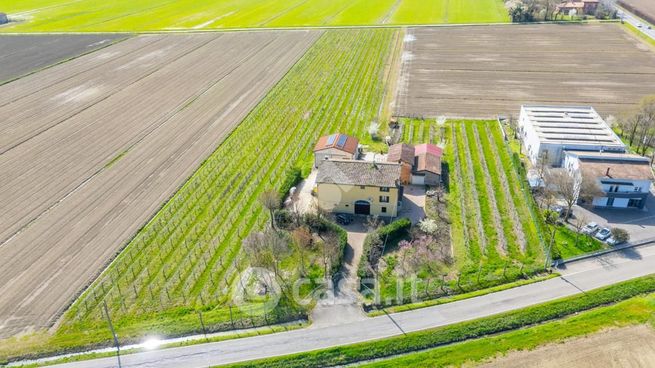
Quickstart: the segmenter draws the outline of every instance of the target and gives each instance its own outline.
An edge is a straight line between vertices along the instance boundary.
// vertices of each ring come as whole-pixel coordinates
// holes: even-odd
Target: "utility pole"
[[[103,300],[103,307],[106,318],[111,332],[113,336],[114,341],[117,351],[117,355],[118,367],[120,368],[122,367],[120,357],[120,347],[118,339],[116,334],[109,314],[108,311],[107,305],[105,300]]]

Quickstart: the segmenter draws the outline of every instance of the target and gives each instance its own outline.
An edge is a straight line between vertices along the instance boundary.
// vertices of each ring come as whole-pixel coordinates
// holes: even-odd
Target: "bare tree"
[[[324,267],[324,275],[327,280],[332,276],[331,272],[332,270],[332,266],[339,257],[339,249],[340,251],[338,235],[331,231],[322,236],[322,241],[318,243],[319,249],[320,249]]]
[[[596,197],[602,196],[604,193],[598,181],[598,179],[588,174],[583,172],[577,179],[579,182],[578,186],[579,188],[578,199],[586,202],[590,202]]]
[[[565,221],[568,221],[573,205],[576,203],[579,192],[579,187],[578,182],[575,177],[571,175],[564,169],[550,169],[545,176],[547,185],[547,186],[551,187],[556,194],[566,203]]]
[[[305,276],[305,251],[311,247],[313,239],[312,235],[308,228],[303,226],[296,229],[292,232],[292,236],[294,240],[294,243],[299,253],[301,260],[301,275]]]
[[[575,244],[576,249],[579,241],[579,237],[581,233],[582,229],[588,221],[587,215],[585,214],[581,214],[581,215],[577,217],[573,223],[574,227],[576,231]]]
[[[262,193],[259,198],[260,203],[269,211],[271,226],[274,229],[276,229],[274,215],[274,211],[280,207],[281,202],[279,193],[273,190],[269,190]]]

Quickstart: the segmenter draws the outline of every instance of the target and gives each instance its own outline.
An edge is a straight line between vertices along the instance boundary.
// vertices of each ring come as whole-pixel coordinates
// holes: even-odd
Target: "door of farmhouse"
[[[355,214],[362,215],[370,215],[370,203],[366,201],[361,201],[361,200],[355,202]]]

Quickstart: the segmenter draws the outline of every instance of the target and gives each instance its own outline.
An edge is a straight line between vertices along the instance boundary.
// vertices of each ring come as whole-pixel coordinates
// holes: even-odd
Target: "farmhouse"
[[[356,138],[343,134],[331,134],[331,135],[320,137],[315,146],[314,151],[314,166],[317,167],[321,161],[329,159],[350,159],[348,160],[356,159],[358,154],[358,147],[359,143]]]
[[[596,11],[598,6],[599,0],[584,0],[582,1],[568,1],[561,4],[557,5],[556,10],[557,13],[568,15],[573,11],[578,15],[582,15],[584,14],[589,15],[593,15]]]
[[[595,152],[610,152],[621,153],[625,152],[625,146],[604,120],[600,116],[593,107],[573,106],[553,106],[523,105],[521,109],[518,125],[519,133],[524,147],[531,162],[535,164],[542,158],[551,166],[561,166],[565,150],[571,150]]]
[[[320,160],[316,182],[316,191],[319,207],[324,210],[333,212],[391,217],[397,216],[399,204],[403,190],[400,184],[401,164],[395,163],[385,163],[351,160],[331,160]]]
[[[650,191],[651,184],[654,178],[649,159],[638,155],[623,153],[589,152],[580,151],[566,151],[565,156],[564,167],[573,175],[580,178],[584,175],[597,179],[604,194],[593,199],[594,207],[619,208],[643,208]]]

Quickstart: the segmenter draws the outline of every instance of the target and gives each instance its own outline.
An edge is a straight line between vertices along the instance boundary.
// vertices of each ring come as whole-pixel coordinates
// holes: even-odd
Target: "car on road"
[[[349,214],[337,214],[336,216],[336,220],[338,224],[344,225],[348,225],[353,222],[353,216]]]
[[[594,222],[591,222],[587,224],[581,229],[581,231],[583,234],[592,235],[598,231],[599,230],[599,226],[598,224]]]
[[[611,237],[611,230],[607,228],[602,228],[593,236],[599,240],[604,241],[609,238]]]

